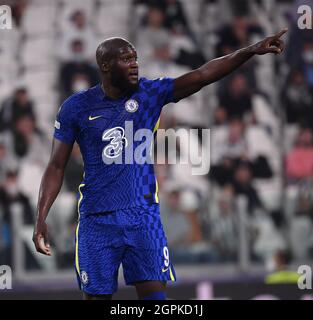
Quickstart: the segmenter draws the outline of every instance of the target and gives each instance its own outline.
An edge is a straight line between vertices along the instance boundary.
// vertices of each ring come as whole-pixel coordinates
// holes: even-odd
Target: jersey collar
[[[104,100],[117,101],[121,101],[125,99],[130,97],[131,94],[128,94],[124,95],[117,99],[113,99],[107,96],[105,92],[102,88],[102,84],[101,82],[96,86],[97,94],[98,95],[100,99]]]

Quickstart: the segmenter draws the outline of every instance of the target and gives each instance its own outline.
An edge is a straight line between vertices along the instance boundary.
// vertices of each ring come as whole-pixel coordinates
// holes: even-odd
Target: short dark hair
[[[100,43],[96,51],[96,60],[99,67],[101,70],[101,66],[103,62],[103,61],[112,59],[116,54],[118,50],[122,47],[127,46],[134,48],[134,47],[130,42],[123,38],[117,37],[112,37],[114,38],[109,38]]]

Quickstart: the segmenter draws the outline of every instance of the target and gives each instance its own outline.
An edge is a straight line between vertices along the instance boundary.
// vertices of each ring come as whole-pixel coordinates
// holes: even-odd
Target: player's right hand
[[[259,55],[263,55],[269,53],[280,54],[283,52],[285,45],[284,41],[280,38],[289,30],[286,28],[276,34],[276,35],[268,37],[261,41],[250,47],[252,52],[255,54]]]
[[[38,221],[35,227],[33,235],[33,239],[32,239],[35,245],[37,252],[41,253],[45,255],[51,256],[51,252],[48,235],[48,227],[46,223],[45,222],[41,222],[40,224]]]

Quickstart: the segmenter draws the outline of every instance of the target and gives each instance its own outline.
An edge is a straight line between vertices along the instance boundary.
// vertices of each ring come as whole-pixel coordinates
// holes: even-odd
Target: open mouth
[[[138,79],[138,70],[134,71],[132,71],[129,73],[129,77],[131,78]]]

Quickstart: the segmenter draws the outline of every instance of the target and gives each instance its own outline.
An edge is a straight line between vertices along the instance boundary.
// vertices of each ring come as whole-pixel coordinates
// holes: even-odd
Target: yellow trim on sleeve
[[[160,117],[159,117],[157,122],[154,128],[153,133],[154,133],[158,130],[160,123]]]

